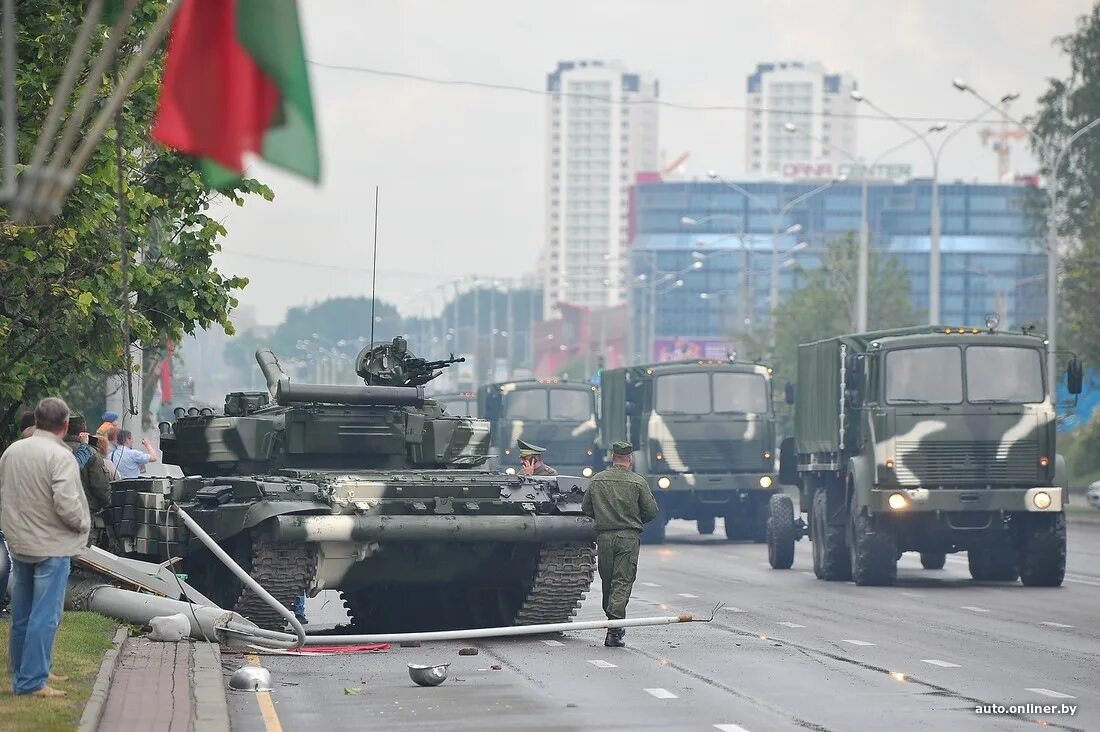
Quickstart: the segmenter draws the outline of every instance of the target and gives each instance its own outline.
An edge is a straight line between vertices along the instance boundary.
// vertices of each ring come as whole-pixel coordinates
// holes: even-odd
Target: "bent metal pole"
[[[695,619],[690,615],[613,620],[575,622],[448,631],[364,635],[306,636],[302,627],[293,614],[266,591],[249,575],[177,504],[173,503],[170,509],[181,517],[188,529],[238,577],[271,607],[289,620],[297,635],[251,627],[231,621],[219,628],[236,635],[254,638],[255,645],[264,645],[282,648],[298,648],[304,645],[351,645],[367,643],[413,641],[433,641],[529,635],[584,630],[651,626],[704,621]]]

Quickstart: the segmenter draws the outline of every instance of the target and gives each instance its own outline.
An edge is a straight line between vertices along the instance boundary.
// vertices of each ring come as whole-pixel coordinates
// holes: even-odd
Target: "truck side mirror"
[[[1070,394],[1074,395],[1078,395],[1082,392],[1083,382],[1083,367],[1080,361],[1074,356],[1068,361],[1066,375],[1067,387]]]
[[[796,390],[795,384],[788,382],[785,385],[785,402],[789,405],[794,405],[795,401]]]

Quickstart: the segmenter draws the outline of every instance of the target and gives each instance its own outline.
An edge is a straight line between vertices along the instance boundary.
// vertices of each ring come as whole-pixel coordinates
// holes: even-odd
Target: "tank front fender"
[[[316,514],[320,512],[328,513],[331,509],[327,506],[313,501],[269,501],[265,500],[254,504],[244,513],[239,530],[243,531],[257,526],[271,518],[291,514]]]

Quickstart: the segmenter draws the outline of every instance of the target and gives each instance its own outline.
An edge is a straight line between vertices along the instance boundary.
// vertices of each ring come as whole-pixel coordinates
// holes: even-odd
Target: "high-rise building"
[[[784,164],[791,164],[833,161],[838,153],[825,147],[822,143],[856,154],[857,141],[855,111],[856,103],[849,94],[857,87],[856,82],[846,74],[829,74],[821,63],[777,62],[757,64],[756,71],[747,78],[746,142],[746,171],[749,176],[782,177]],[[803,133],[794,135],[783,128],[788,123],[796,124]]]
[[[658,98],[658,82],[611,62],[582,60],[559,62],[557,69],[548,75],[547,202],[544,317],[556,317],[556,302],[593,308],[620,304],[625,296],[629,218],[629,191],[636,172],[656,169],[658,153],[656,104],[645,104]]]

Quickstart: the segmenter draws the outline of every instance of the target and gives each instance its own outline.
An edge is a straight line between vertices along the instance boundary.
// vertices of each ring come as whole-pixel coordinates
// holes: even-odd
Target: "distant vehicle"
[[[787,569],[793,562],[795,540],[806,534],[812,540],[814,574],[824,580],[853,580],[860,585],[887,585],[896,580],[897,561],[904,551],[918,551],[925,569],[942,569],[947,553],[966,551],[972,578],[982,581],[1021,581],[1028,586],[1060,586],[1065,574],[1067,477],[1064,461],[1056,450],[1055,406],[1049,396],[1045,341],[1037,335],[998,332],[994,321],[987,330],[930,326],[838,337],[799,346],[797,394],[789,387],[787,401],[795,404],[795,436],[782,441],[780,459],[780,481],[800,486],[799,514],[808,513],[808,525],[795,516],[789,496],[773,497],[769,522],[769,562],[774,569]],[[1072,357],[1066,374],[1070,394],[1081,393],[1081,368]]]
[[[1090,485],[1087,492],[1088,503],[1095,508],[1100,509],[1100,479]]]
[[[697,359],[605,370],[601,378],[601,433],[606,442],[627,439],[635,446],[635,469],[649,481],[662,513],[643,530],[642,543],[663,543],[667,521],[673,518],[695,520],[700,534],[713,534],[718,516],[724,519],[726,538],[765,541],[769,500],[779,489],[775,471],[775,419],[771,393],[771,369],[766,365],[725,360],[701,360]]]
[[[516,445],[518,439],[546,448],[543,460],[561,475],[589,477],[603,468],[604,459],[597,428],[596,405],[596,386],[587,382],[570,382],[553,378],[536,380],[517,380],[485,385],[479,390],[478,407],[480,417],[490,422],[490,453],[501,469],[511,473],[521,472],[521,463]]]
[[[469,391],[467,392],[444,393],[431,396],[447,415],[458,416],[477,417],[477,396],[475,392]]]

